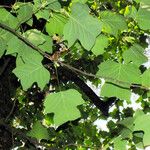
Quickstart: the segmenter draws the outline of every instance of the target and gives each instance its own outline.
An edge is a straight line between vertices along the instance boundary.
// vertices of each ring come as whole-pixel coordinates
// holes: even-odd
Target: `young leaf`
[[[91,50],[96,56],[97,56],[104,53],[104,47],[105,49],[108,45],[108,38],[104,35],[99,35],[96,40],[95,44]]]
[[[133,64],[125,64],[117,63],[113,61],[108,61],[101,63],[99,66],[99,71],[97,72],[97,76],[103,77],[107,81],[111,82],[118,85],[125,87],[131,87],[129,86],[133,83],[141,83],[140,76],[140,72],[138,68],[138,67]]]
[[[123,56],[125,63],[128,63],[132,61],[135,65],[139,66],[148,60],[147,59],[147,58],[144,54],[144,48],[137,44],[135,44],[128,49],[130,50],[128,50],[123,53]]]
[[[48,70],[45,69],[41,62],[42,60],[42,56],[37,53],[34,53],[34,55],[29,55],[29,56],[24,58],[24,61],[25,63],[18,66],[13,70],[13,73],[20,79],[21,83],[22,86],[24,90],[26,90],[31,87],[31,85],[35,82],[37,82],[38,86],[42,89],[44,88],[47,83],[48,83],[50,79],[50,75]]]
[[[39,140],[44,139],[50,140],[49,139],[49,134],[47,128],[42,125],[40,121],[38,121],[34,123],[32,129],[33,130],[30,130],[27,134],[28,136],[33,137]]]
[[[111,84],[109,83],[105,83],[102,87],[101,92],[101,96],[112,97],[116,97],[122,100],[125,100],[130,101],[131,94],[130,89],[123,88],[116,85]]]
[[[47,31],[49,35],[57,34],[62,35],[63,33],[64,26],[67,22],[67,18],[63,15],[58,13],[54,13],[53,15],[49,20],[46,25],[46,31]]]
[[[59,126],[68,121],[73,120],[74,120],[80,117],[80,113],[78,109],[77,110],[77,106],[83,104],[84,102],[80,93],[75,90],[71,89],[70,90],[58,92],[58,93],[49,94],[46,98],[44,102],[45,109],[45,113],[54,113],[54,124],[58,126]]]
[[[110,11],[102,11],[104,12],[100,12],[100,16],[102,24],[102,30],[107,33],[111,34],[115,36],[117,36],[119,31],[122,31],[127,30],[127,24],[124,17],[118,14],[116,14]]]
[[[94,44],[97,36],[100,34],[101,30],[101,23],[95,18],[90,15],[89,14],[89,9],[87,6],[87,5],[79,3],[74,3],[72,6],[71,10],[71,14],[68,23],[65,25],[64,30],[64,39],[68,41],[68,44],[70,48],[74,43],[77,40],[79,40],[84,48],[88,50],[90,50]]]

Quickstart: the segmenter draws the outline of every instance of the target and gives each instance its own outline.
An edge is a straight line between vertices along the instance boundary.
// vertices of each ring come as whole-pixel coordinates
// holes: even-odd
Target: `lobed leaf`
[[[101,30],[101,23],[95,18],[90,15],[89,14],[89,9],[87,6],[87,5],[79,3],[74,3],[71,8],[71,13],[68,23],[65,25],[64,30],[64,39],[68,41],[69,48],[70,47],[74,44],[76,40],[79,40],[84,48],[88,50],[90,50],[94,44],[97,36],[100,34]]]
[[[49,94],[46,98],[44,102],[45,109],[45,113],[54,113],[54,124],[58,126],[59,126],[68,121],[73,120],[74,120],[80,117],[80,113],[78,109],[77,110],[77,106],[83,104],[84,102],[80,93],[75,90],[71,89],[70,90],[58,92],[58,93]]]

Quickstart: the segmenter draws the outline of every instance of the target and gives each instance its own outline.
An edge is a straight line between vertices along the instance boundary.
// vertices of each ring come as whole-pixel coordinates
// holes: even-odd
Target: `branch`
[[[21,136],[21,138],[27,141],[33,145],[37,148],[38,148],[38,146],[44,147],[48,150],[56,150],[56,148],[52,148],[48,146],[37,141],[37,140],[27,136],[24,132],[19,129],[16,128],[9,125],[2,119],[0,119],[0,126],[6,127],[5,128],[6,130],[12,134],[14,134],[16,136]]]
[[[140,88],[144,90],[149,91],[150,89],[150,88],[146,87],[141,85],[131,84],[130,83],[118,80],[115,79],[110,77],[105,76],[95,75],[91,73],[86,73],[88,72],[83,71],[72,66],[67,64],[60,61],[57,62],[60,64],[60,65],[65,67],[75,72],[77,72],[86,76],[92,77],[95,78],[103,78],[107,80],[107,82],[113,83],[114,84],[119,85],[124,88],[124,87],[128,88],[126,86],[134,88]],[[129,87],[128,89],[130,89]]]
[[[64,77],[68,80],[74,82],[80,89],[93,103],[102,113],[103,115],[108,116],[108,114],[109,106],[110,106],[115,102],[116,98],[112,98],[108,99],[109,100],[105,102],[98,97],[93,91],[83,80],[78,77],[78,75],[67,68],[65,67],[59,67],[58,70],[58,78],[62,80],[63,82],[64,78]]]
[[[15,32],[17,31],[13,29],[6,25],[2,23],[0,23],[0,28],[4,29],[4,30],[8,31],[16,36],[27,45],[38,52],[43,56],[49,59],[49,55],[44,52],[43,51],[43,50],[33,44],[28,40],[22,36],[22,35],[17,32]]]

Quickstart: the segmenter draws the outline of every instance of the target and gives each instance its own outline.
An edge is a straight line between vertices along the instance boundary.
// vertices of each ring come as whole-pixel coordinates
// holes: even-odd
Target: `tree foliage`
[[[150,118],[149,111],[150,113],[150,69],[144,66],[148,59],[144,52],[148,45],[146,39],[150,31],[150,4],[149,0],[79,0],[46,0],[10,1],[1,2],[0,9],[0,107],[0,149],[9,149],[17,147],[17,149],[77,149],[81,150],[92,149],[112,149],[116,150],[123,149],[131,149],[144,148],[150,145],[150,134],[149,130]],[[107,131],[98,128],[95,123],[101,120],[107,121]],[[138,95],[138,99],[134,100],[137,105],[140,105],[140,109],[136,109],[131,105],[133,102],[132,95]],[[91,86],[95,86],[98,89],[95,91]],[[100,87],[100,93],[96,93]],[[88,85],[89,81],[92,85]]]

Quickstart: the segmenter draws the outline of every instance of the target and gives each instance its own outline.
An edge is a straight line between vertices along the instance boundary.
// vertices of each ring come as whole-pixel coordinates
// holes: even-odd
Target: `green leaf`
[[[140,7],[137,13],[136,18],[137,21],[140,28],[144,30],[150,30],[150,9],[148,8],[149,9],[145,8],[142,8]]]
[[[108,46],[108,38],[107,37],[103,35],[99,35],[96,40],[95,44],[92,49],[91,51],[97,56],[104,53],[104,49]]]
[[[46,31],[47,31],[49,35],[57,34],[62,35],[63,34],[63,30],[65,25],[67,22],[67,18],[63,15],[58,13],[54,13],[53,15],[46,24]]]
[[[32,16],[33,12],[33,8],[31,3],[25,3],[22,5],[21,6],[17,12],[18,14],[17,19],[18,17],[19,23],[27,22],[25,21],[29,20]]]
[[[42,19],[48,20],[50,16],[50,11],[46,9],[38,11],[35,15],[36,15],[37,19],[44,18]]]
[[[126,149],[127,141],[126,140],[122,140],[121,137],[117,137],[116,139],[115,137],[114,144],[114,150],[126,150],[127,148]]]
[[[125,118],[125,119],[118,122],[118,124],[120,124],[129,129],[132,131],[133,130],[134,120],[136,120],[132,117],[127,117],[129,118]]]
[[[142,85],[150,88],[150,68],[148,69],[141,75],[142,77]]]
[[[8,45],[7,49],[7,53],[5,54],[10,54],[19,53],[20,53],[20,55],[24,48],[25,50],[24,44],[25,46],[25,44],[15,36],[13,35],[11,39],[8,41],[7,45]]]
[[[136,18],[137,13],[137,9],[133,6],[126,6],[124,14],[125,17],[130,17],[134,19]]]
[[[75,3],[80,2],[78,3],[83,3],[83,4],[87,2],[89,0],[72,0],[72,3]]]
[[[101,96],[110,97],[116,97],[122,100],[125,100],[130,101],[131,94],[130,89],[123,88],[112,84],[106,83],[102,86],[101,92]]]
[[[79,3],[74,3],[71,8],[71,14],[68,23],[65,25],[64,30],[64,39],[68,41],[69,48],[71,46],[72,46],[77,39],[81,42],[82,45],[85,49],[90,50],[94,44],[97,36],[100,34],[101,28],[101,23],[95,18],[90,15],[89,14],[89,9],[86,5]]]
[[[28,56],[24,58],[24,63],[25,61],[24,65],[23,63],[15,68],[13,71],[14,74],[20,79],[21,83],[22,86],[24,90],[26,90],[31,87],[31,85],[35,82],[37,82],[38,86],[42,89],[44,88],[47,83],[48,83],[50,79],[50,75],[48,70],[44,68],[44,67],[41,62],[43,58],[42,57],[40,54],[31,52],[32,53],[34,54],[28,54]]]
[[[144,54],[144,48],[137,44],[135,44],[128,49],[130,50],[126,50],[123,54],[123,56],[125,63],[128,63],[132,61],[132,62],[138,66],[139,66],[148,60],[147,59],[147,58]]]
[[[74,120],[80,117],[80,113],[78,109],[77,110],[77,106],[83,104],[84,102],[80,93],[75,90],[71,89],[70,90],[58,92],[58,93],[49,94],[46,98],[44,102],[45,109],[45,113],[54,113],[54,124],[58,126],[61,125],[66,122],[72,120]]]
[[[15,17],[9,12],[4,8],[0,7],[0,22],[4,23],[8,26],[9,26],[14,29],[15,28],[16,28],[18,23],[18,19]]]
[[[118,14],[116,14],[110,11],[103,11],[101,12],[100,13],[100,17],[102,25],[102,31],[113,35],[116,36],[118,35],[119,31],[123,31],[128,29],[127,26],[127,24],[124,17]]]
[[[7,43],[4,39],[0,37],[0,59],[1,57],[4,53],[7,47]]]
[[[49,139],[49,134],[47,128],[42,125],[40,121],[38,121],[34,123],[32,129],[32,130],[27,133],[28,136],[33,137],[39,140],[44,139],[50,140]]]
[[[25,32],[25,35],[29,41],[33,43],[35,45],[42,49],[44,51],[51,53],[52,51],[52,39],[51,37],[44,34],[42,32],[35,29],[30,29],[32,30],[27,30],[29,31]]]
[[[102,77],[107,81],[111,82],[118,85],[125,87],[129,87],[132,83],[138,83],[142,82],[140,80],[140,72],[138,68],[138,67],[133,64],[123,64],[112,61],[108,61],[110,60],[104,62],[99,65],[99,69],[97,73],[97,76]]]
[[[137,116],[134,122],[135,126],[134,127],[134,131],[141,131],[141,129],[144,133],[143,140],[144,146],[146,146],[150,145],[150,139],[149,141],[150,137],[150,132],[149,128],[150,124],[150,115],[146,114],[142,114],[144,115],[140,115],[138,118]]]
[[[58,0],[34,0],[34,11],[36,12],[35,15],[37,18],[38,19],[43,18],[47,20],[49,19],[51,10],[56,11],[54,12],[59,11],[60,11],[61,7],[60,2],[59,4]]]

